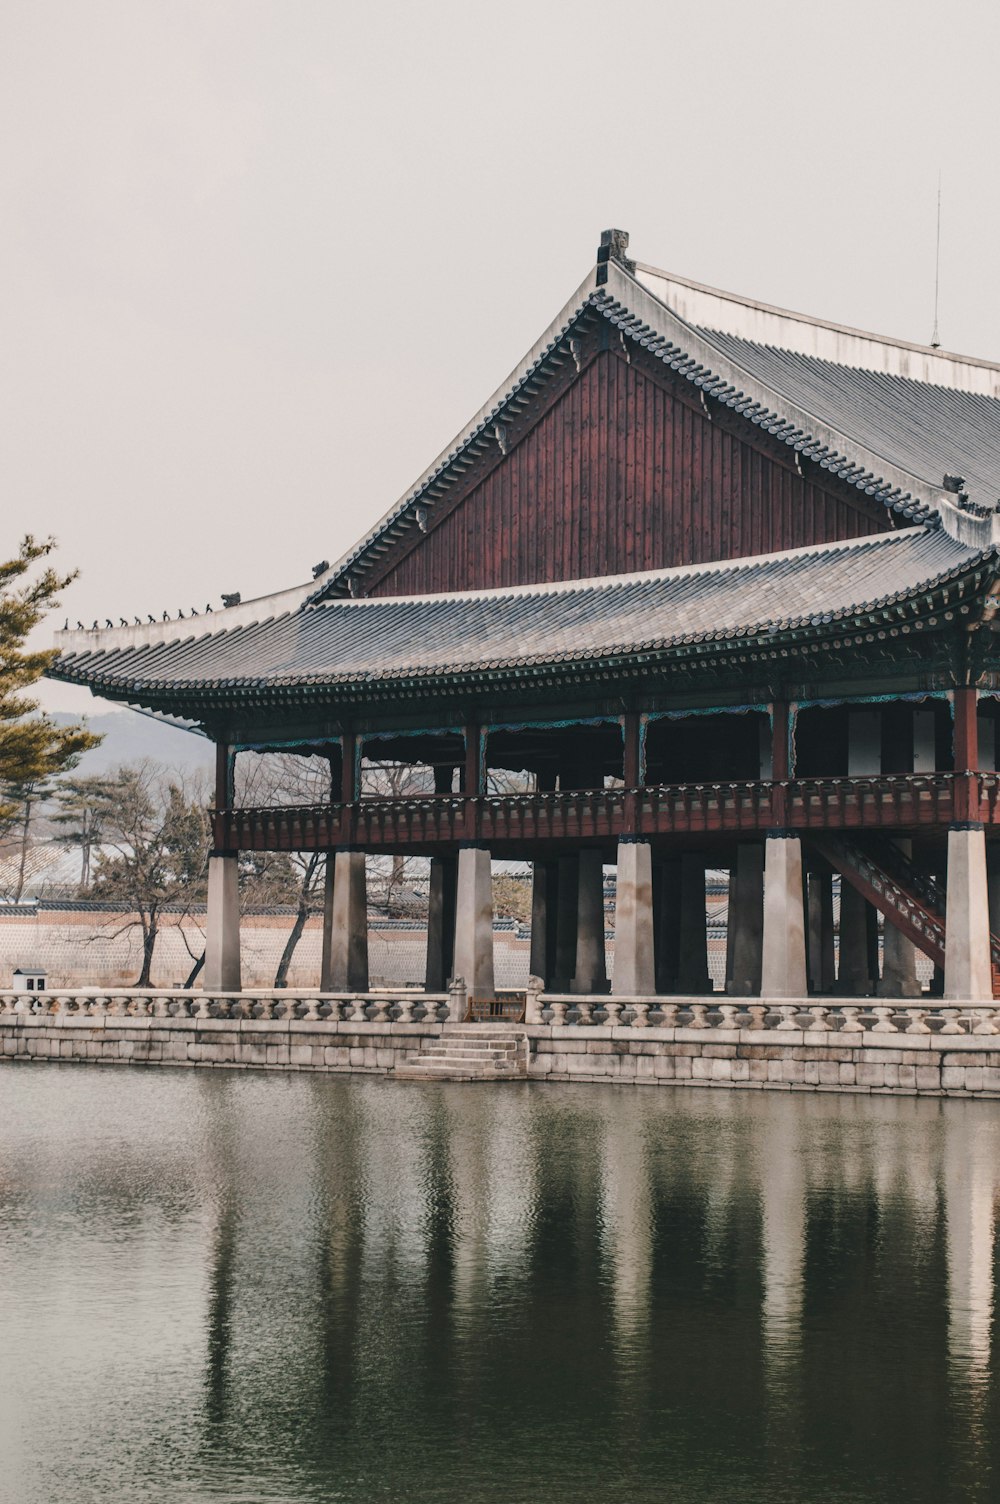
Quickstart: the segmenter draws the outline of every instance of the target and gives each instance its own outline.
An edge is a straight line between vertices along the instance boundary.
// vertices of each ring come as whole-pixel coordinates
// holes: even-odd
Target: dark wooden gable
[[[794,452],[700,392],[637,348],[627,353],[606,325],[578,349],[579,371],[573,365],[539,402],[510,424],[498,425],[496,450],[478,461],[428,515],[425,534],[414,530],[396,542],[364,576],[362,594],[408,595],[584,578],[754,555],[885,531],[893,525],[885,508],[807,461],[801,469]]]

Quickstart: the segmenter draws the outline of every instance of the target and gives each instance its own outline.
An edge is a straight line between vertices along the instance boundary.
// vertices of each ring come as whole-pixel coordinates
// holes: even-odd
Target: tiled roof
[[[702,333],[761,382],[854,438],[871,452],[932,484],[940,484],[945,473],[963,475],[972,500],[991,508],[1000,496],[1000,400],[985,394],[952,389],[896,375],[848,366],[813,356],[758,343],[723,332],[706,329]]]
[[[966,570],[984,555],[936,527],[924,527],[751,559],[556,585],[419,597],[329,601],[229,631],[108,651],[64,653],[51,671],[55,677],[85,683],[120,699],[216,688],[251,689],[293,684],[330,685],[402,680],[590,660],[824,624],[911,596]]]

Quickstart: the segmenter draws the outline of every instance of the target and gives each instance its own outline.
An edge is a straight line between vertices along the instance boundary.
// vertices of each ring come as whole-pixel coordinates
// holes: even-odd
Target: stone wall
[[[751,1029],[634,1028],[603,1025],[564,1027],[538,1024],[518,1028],[529,1044],[527,1075],[532,1080],[753,1089],[804,1090],[909,1095],[1000,1097],[1000,1037],[971,1033],[843,1032],[806,1029]],[[0,1013],[0,1048],[4,1061],[79,1061],[93,1063],[183,1065],[391,1075],[399,1063],[420,1053],[448,1031],[439,1022],[389,1022],[296,1018],[133,1016],[127,1013]]]

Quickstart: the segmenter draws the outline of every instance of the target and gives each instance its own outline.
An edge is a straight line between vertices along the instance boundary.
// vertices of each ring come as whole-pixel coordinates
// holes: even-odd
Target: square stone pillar
[[[335,852],[327,852],[325,860],[324,885],[323,920],[320,979],[320,991],[330,991],[329,981],[331,966],[333,923],[333,900],[335,881]]]
[[[992,935],[1000,937],[1000,843],[988,842],[986,848],[989,914],[990,931]]]
[[[336,992],[366,992],[369,986],[367,904],[365,856],[363,852],[337,851],[334,858],[333,888],[329,924],[329,944],[326,956],[326,974],[322,980],[322,990]],[[327,880],[329,886],[329,866]]]
[[[835,987],[835,943],[833,913],[832,872],[814,872],[808,876],[808,911],[809,933],[808,955],[810,991],[820,995],[832,994]]]
[[[921,989],[917,979],[916,964],[916,947],[886,916],[884,921],[882,975],[878,988],[879,996],[891,998],[915,998],[921,996]],[[912,841],[901,839],[894,842],[905,856],[909,857],[912,852]]]
[[[790,834],[768,835],[765,843],[764,904],[761,993],[767,999],[786,997],[798,998],[807,996],[807,979],[801,843],[798,837]]]
[[[579,854],[579,865],[576,960],[572,991],[587,995],[608,991],[605,944],[605,928],[602,855],[600,851],[585,849]]]
[[[859,892],[842,875],[840,889],[839,962],[838,977],[838,990],[843,996],[873,996],[879,979],[872,972],[869,941],[869,912],[871,907]]]
[[[727,933],[727,992],[734,996],[751,996],[760,994],[762,961],[764,852],[760,844],[739,844],[730,873]]]
[[[547,987],[551,987],[556,973],[555,962],[559,867],[557,861],[533,862],[529,973],[543,981]]]
[[[680,937],[680,899],[681,885],[679,860],[669,860],[655,866],[653,873],[653,896],[656,939],[655,958],[656,992],[661,995],[675,991],[679,965]]]
[[[992,1001],[992,970],[990,948],[985,835],[982,826],[954,826],[949,829],[946,916],[944,996],[947,1000],[971,1001],[979,1003]]]
[[[483,999],[495,997],[493,934],[493,912],[490,851],[477,847],[466,847],[460,851],[458,861],[455,946],[453,971],[455,977],[464,979],[469,998]]]
[[[428,992],[442,992],[446,990],[452,973],[455,934],[457,872],[457,860],[452,857],[432,857],[430,863],[425,987]]]
[[[206,929],[206,942],[203,990],[214,992],[239,992],[241,987],[240,922],[238,884],[238,856],[234,854],[214,854],[209,857]]]
[[[552,990],[566,992],[570,990],[576,966],[579,890],[579,855],[571,854],[559,858],[556,897],[556,910],[555,971]]]
[[[677,990],[681,995],[701,995],[714,991],[708,966],[705,873],[705,859],[699,855],[685,854],[680,859],[680,923]]]
[[[655,992],[653,898],[651,848],[647,841],[622,841],[618,844],[613,984],[613,992],[622,995],[651,996]]]

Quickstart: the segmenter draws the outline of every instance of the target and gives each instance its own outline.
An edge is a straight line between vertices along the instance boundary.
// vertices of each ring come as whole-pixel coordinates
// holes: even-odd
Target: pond
[[[16,1504],[93,1501],[430,1501],[434,1504],[664,1500],[676,1504],[994,1500],[1000,1497],[1000,1389],[994,1367],[995,1209],[1000,1181],[1000,1107],[986,1103],[749,1092],[527,1084],[452,1085],[218,1071],[30,1065],[0,1071],[0,1373],[0,1499]]]

